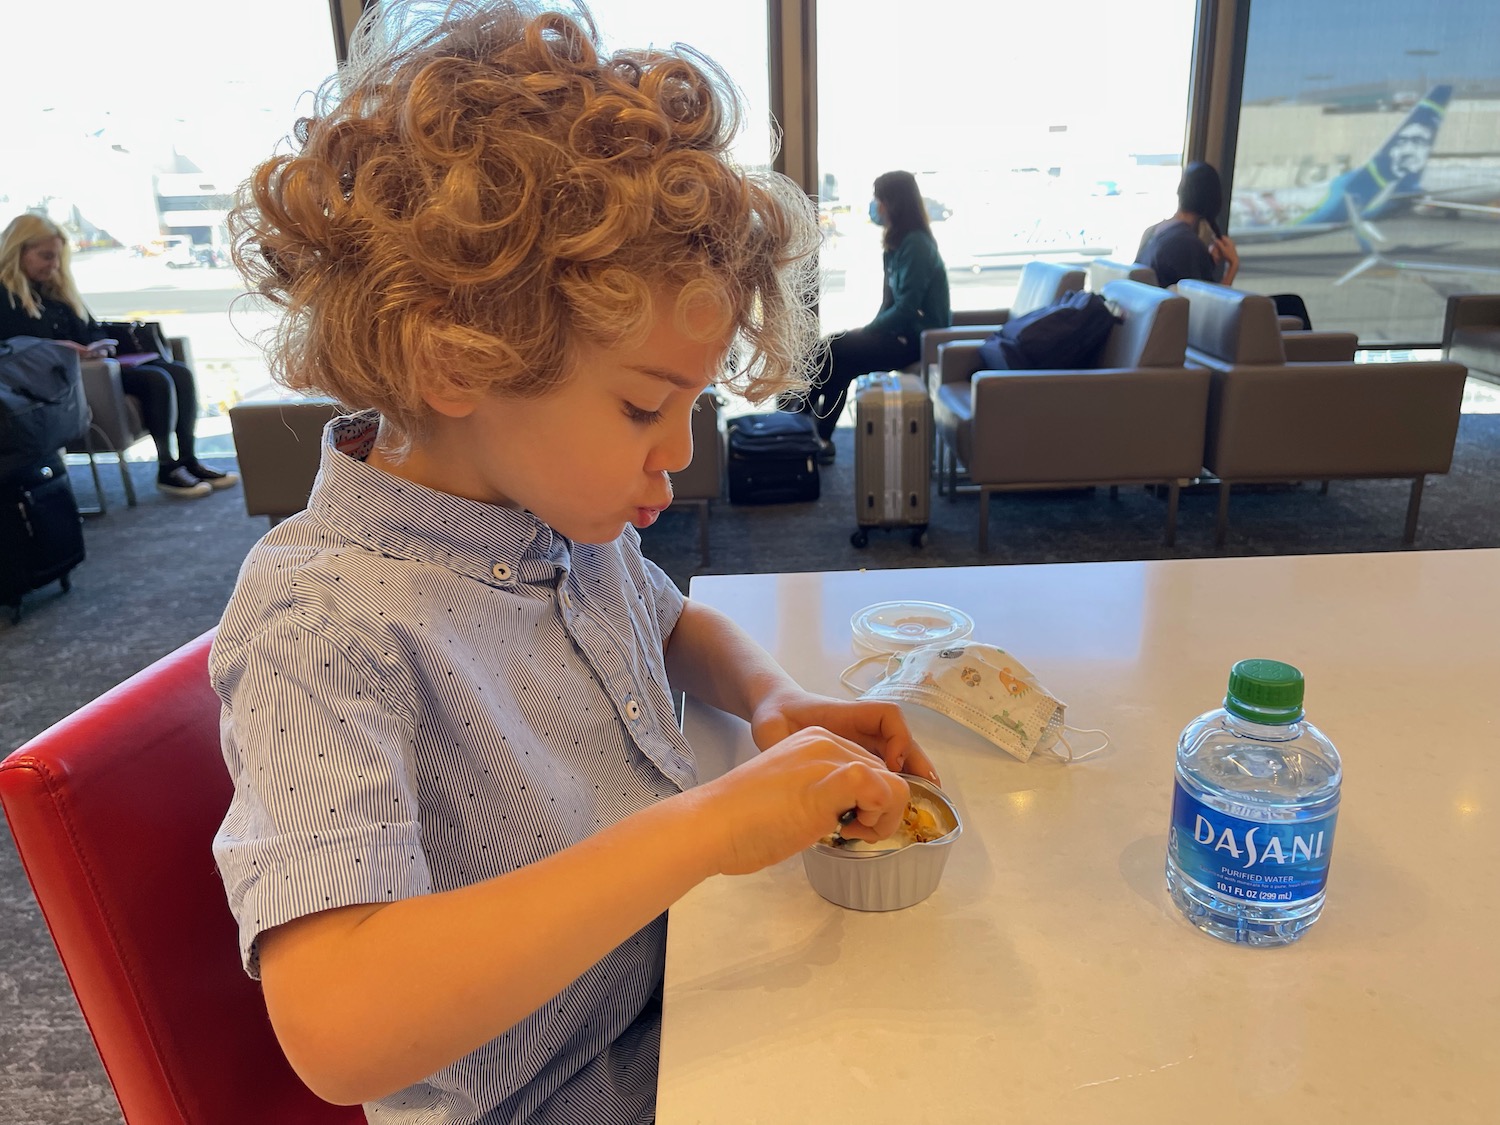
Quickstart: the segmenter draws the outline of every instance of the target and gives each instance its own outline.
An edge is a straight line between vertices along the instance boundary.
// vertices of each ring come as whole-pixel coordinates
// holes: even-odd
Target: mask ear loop
[[[1067,756],[1058,755],[1065,762],[1071,764],[1081,761],[1101,752],[1109,746],[1111,742],[1110,735],[1104,730],[1100,728],[1075,728],[1064,724],[1063,732],[1071,731],[1075,734],[1092,733],[1104,735],[1104,742],[1096,747],[1081,753],[1075,753],[1065,733],[1060,733],[1057,740],[1067,749]]]
[[[856,697],[862,696],[869,688],[861,688],[851,680],[852,673],[872,662],[882,660],[886,661],[886,669],[883,678],[891,673],[891,665],[893,661],[899,666],[902,654],[896,653],[877,653],[865,657],[844,669],[840,674],[841,683]]]

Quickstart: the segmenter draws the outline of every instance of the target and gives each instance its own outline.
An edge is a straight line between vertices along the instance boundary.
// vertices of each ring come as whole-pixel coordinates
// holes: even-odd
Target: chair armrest
[[[184,336],[167,337],[167,342],[171,355],[166,358],[193,369],[193,355],[190,340]]]
[[[1452,334],[1455,329],[1492,325],[1500,325],[1500,294],[1460,294],[1449,297],[1446,305],[1444,333],[1442,340],[1445,347],[1451,340]]]
[[[961,341],[982,341],[999,329],[1001,324],[995,323],[957,326],[924,330],[921,335],[921,371],[924,377],[935,369],[938,359],[938,350],[943,344]]]
[[[717,395],[712,391],[704,391],[699,397],[696,410],[691,421],[693,441],[693,456],[689,465],[682,470],[671,474],[674,497],[683,500],[711,500],[721,498],[724,460],[723,440]]]
[[[1362,477],[1406,477],[1449,471],[1460,417],[1466,370],[1462,365],[1442,361],[1387,364],[1306,364],[1242,366],[1212,373],[1205,466],[1221,478],[1278,480]]]
[[[121,383],[119,362],[113,359],[94,358],[84,360],[81,366],[84,391],[91,414],[91,427],[98,430],[99,434],[89,433],[81,435],[67,446],[70,452],[107,451],[121,451],[133,444],[137,436]],[[100,445],[100,433],[105,444]]]
[[[939,384],[968,381],[980,368],[979,353],[980,344],[976,342],[953,342],[942,344],[938,347],[937,358]]]
[[[972,455],[968,464],[973,481],[983,484],[1102,483],[1190,478],[1201,472],[1211,373],[1201,368],[1163,367],[981,372],[972,379]]]
[[[247,515],[265,515],[274,521],[304,510],[321,462],[321,435],[328,421],[342,413],[338,404],[329,400],[241,401],[230,409],[229,417],[242,478],[242,487]]]
[[[955,310],[951,312],[951,323],[953,327],[968,327],[991,326],[991,332],[1010,319],[1010,308],[1003,309]]]
[[[1287,363],[1305,362],[1342,363],[1353,362],[1358,345],[1358,335],[1351,332],[1295,330],[1283,333],[1282,341]]]

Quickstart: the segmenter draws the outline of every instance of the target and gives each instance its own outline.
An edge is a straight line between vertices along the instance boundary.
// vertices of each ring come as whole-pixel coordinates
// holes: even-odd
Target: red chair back
[[[129,1125],[349,1125],[365,1121],[360,1108],[332,1106],[313,1095],[291,1070],[272,1032],[259,987],[241,969],[236,928],[211,853],[211,843],[233,793],[219,747],[219,703],[206,674],[211,632],[181,648],[47,730],[0,762],[0,796],[24,866]]]

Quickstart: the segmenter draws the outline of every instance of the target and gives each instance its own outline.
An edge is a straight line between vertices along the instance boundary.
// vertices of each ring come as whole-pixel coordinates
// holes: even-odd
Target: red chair
[[[311,1093],[290,1068],[272,1032],[259,988],[240,967],[237,934],[210,847],[233,792],[219,748],[219,702],[207,679],[206,662],[213,634],[204,634],[44,732],[0,763],[0,796],[23,863],[128,1125],[353,1125],[365,1122],[361,1108],[328,1105]]]

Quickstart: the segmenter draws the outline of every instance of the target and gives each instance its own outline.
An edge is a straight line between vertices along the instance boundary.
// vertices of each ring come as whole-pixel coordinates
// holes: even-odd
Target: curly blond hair
[[[549,392],[569,376],[577,339],[608,347],[638,343],[648,331],[654,292],[675,295],[677,325],[693,324],[707,340],[733,335],[732,357],[721,380],[755,401],[805,387],[818,332],[811,306],[816,284],[816,217],[811,201],[786,177],[737,169],[727,151],[739,124],[740,96],[717,65],[687,48],[602,55],[593,19],[580,3],[574,18],[523,0],[459,1],[434,14],[431,5],[379,4],[356,28],[351,61],[320,90],[315,115],[296,123],[296,151],[267,160],[242,187],[230,220],[236,263],[251,285],[284,311],[269,353],[278,378],[293,389],[326,393],[352,408],[376,408],[397,432],[387,447],[405,448],[430,416],[423,392],[466,398],[496,391],[529,397]]]

